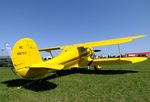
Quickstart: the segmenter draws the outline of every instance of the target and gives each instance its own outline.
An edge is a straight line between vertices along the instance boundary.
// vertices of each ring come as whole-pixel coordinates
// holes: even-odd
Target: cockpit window
[[[88,48],[80,47],[79,46],[79,50],[82,52],[85,52],[87,49]]]

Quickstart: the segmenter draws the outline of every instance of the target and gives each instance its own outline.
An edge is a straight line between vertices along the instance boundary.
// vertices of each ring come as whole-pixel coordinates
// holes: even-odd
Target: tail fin
[[[42,59],[38,50],[38,48],[36,44],[32,39],[28,38],[25,38],[21,39],[17,42],[16,43],[13,48],[12,53],[12,61],[15,68],[15,70],[19,70],[25,68],[29,68],[31,65],[42,62]]]

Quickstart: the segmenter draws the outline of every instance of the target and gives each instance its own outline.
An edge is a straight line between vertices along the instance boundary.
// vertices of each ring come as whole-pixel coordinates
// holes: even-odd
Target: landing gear
[[[57,71],[55,73],[56,77],[59,77],[59,73],[61,72]]]
[[[96,66],[94,66],[94,70],[97,71],[99,71],[102,67],[98,65]]]

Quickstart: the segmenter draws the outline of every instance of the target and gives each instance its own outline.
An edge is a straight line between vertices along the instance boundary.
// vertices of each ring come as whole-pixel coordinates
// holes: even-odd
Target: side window
[[[79,49],[82,53],[83,52],[87,51],[87,48],[81,47],[79,47]]]

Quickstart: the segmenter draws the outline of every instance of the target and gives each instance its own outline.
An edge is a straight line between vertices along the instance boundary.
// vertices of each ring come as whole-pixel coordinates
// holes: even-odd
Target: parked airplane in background
[[[37,79],[42,77],[46,74],[50,72],[56,72],[57,70],[61,70],[69,68],[79,68],[85,66],[92,66],[96,68],[94,69],[100,69],[102,65],[119,64],[124,64],[135,63],[143,61],[147,59],[146,57],[138,57],[112,58],[98,58],[93,57],[94,53],[99,51],[101,50],[95,50],[92,48],[99,46],[101,46],[116,45],[125,43],[130,42],[136,39],[145,37],[143,36],[145,35],[142,35],[138,36],[134,36],[122,38],[115,39],[109,40],[100,41],[83,43],[79,44],[75,44],[50,48],[38,49],[37,45],[36,44],[32,39],[28,38],[24,38],[17,41],[12,50],[12,60],[14,68],[13,71],[18,75],[24,78],[33,78]],[[62,50],[62,52],[60,54],[53,58],[46,61],[43,61],[39,51],[45,51],[50,53],[54,50]]]

